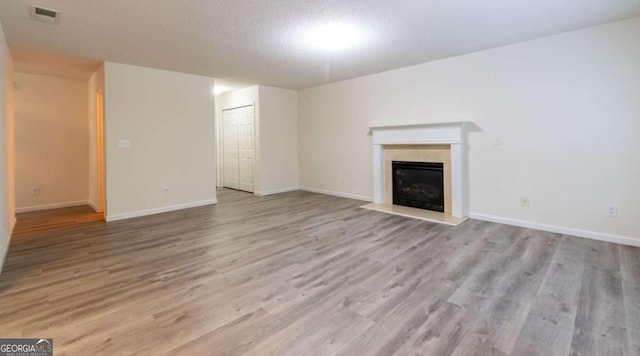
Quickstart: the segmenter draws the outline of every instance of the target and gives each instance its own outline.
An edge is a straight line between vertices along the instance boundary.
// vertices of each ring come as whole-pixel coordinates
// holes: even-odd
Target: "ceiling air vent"
[[[31,19],[37,21],[55,25],[59,24],[60,14],[58,11],[44,8],[35,6],[31,6]]]

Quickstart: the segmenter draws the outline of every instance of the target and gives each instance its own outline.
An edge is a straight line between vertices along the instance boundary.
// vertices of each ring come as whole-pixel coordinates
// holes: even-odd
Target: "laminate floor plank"
[[[474,314],[470,311],[449,302],[445,302],[437,310],[432,317],[427,320],[405,343],[395,351],[395,355],[451,355],[456,349],[467,332],[472,320]]]
[[[514,348],[510,355],[519,356],[552,356],[556,355],[560,356],[569,354],[571,350],[571,344],[573,336],[572,328],[567,328],[548,320],[533,317],[527,320],[521,332]]]
[[[228,189],[218,189],[218,204],[105,224],[88,206],[20,214],[0,281],[0,337],[53,337],[56,355],[172,355],[177,354],[240,355],[640,355],[640,249],[471,219],[454,227],[362,209],[360,201],[300,191],[261,197]]]

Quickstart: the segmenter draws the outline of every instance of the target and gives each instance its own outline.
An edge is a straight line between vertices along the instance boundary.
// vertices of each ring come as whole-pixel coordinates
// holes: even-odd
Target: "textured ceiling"
[[[89,0],[75,1],[53,0],[1,0],[0,5],[0,20],[13,53],[19,70],[38,72],[49,71],[57,75],[80,76],[101,61],[111,61],[197,74],[225,79],[231,82],[263,84],[291,88],[303,88],[495,47],[521,41],[605,23],[640,15],[640,0],[397,0],[346,1],[342,0],[176,0],[168,1],[146,0]],[[300,40],[299,34],[307,28],[323,22],[339,22],[360,26],[370,34],[357,48],[333,53],[324,53],[311,49]],[[60,24],[55,26],[29,20],[29,7],[31,3],[62,12]]]

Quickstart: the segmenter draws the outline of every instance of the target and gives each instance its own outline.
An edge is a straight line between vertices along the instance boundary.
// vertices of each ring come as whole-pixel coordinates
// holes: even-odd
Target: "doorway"
[[[255,158],[254,105],[249,105],[235,108],[222,110],[223,171],[223,186],[230,188],[254,193],[255,189]]]

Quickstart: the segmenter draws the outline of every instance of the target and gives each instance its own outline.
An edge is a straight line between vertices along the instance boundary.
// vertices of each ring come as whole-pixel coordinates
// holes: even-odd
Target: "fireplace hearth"
[[[444,201],[444,186],[443,163],[392,161],[392,178],[393,204],[424,209],[441,212],[445,212]]]

